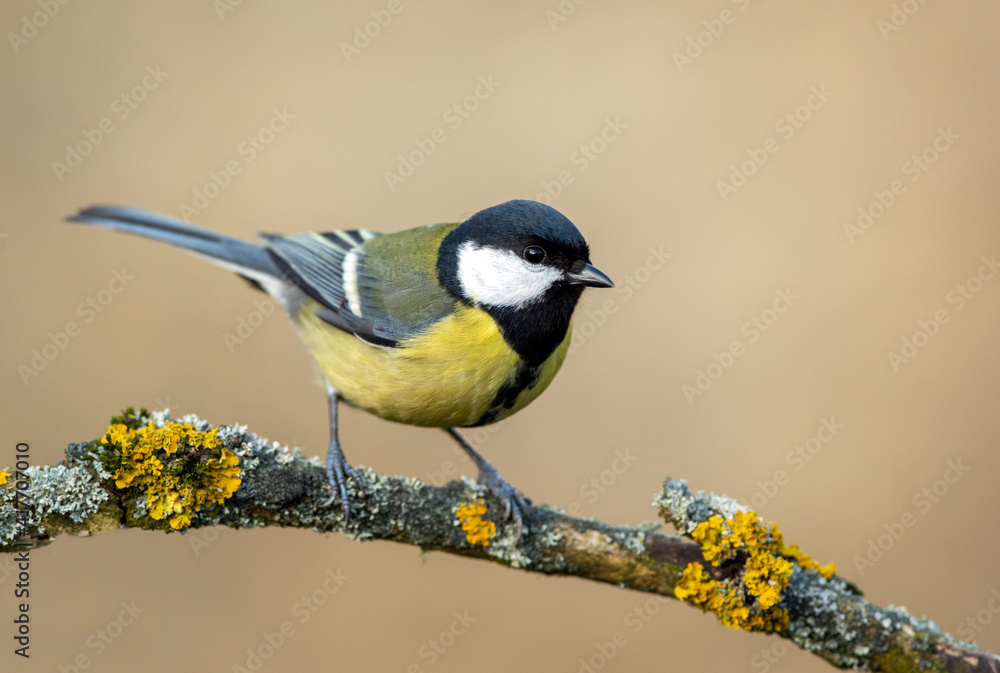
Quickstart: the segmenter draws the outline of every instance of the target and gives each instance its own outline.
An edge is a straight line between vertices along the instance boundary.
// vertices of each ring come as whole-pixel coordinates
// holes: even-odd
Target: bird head
[[[510,343],[530,363],[544,361],[564,338],[575,306],[585,287],[611,288],[615,286],[610,279],[590,263],[588,246],[582,235],[572,222],[553,208],[534,201],[514,200],[478,212],[446,236],[439,251],[438,270],[441,282],[453,296],[465,303],[485,310],[494,317]]]
[[[534,201],[514,200],[480,211],[468,219],[444,239],[439,256],[439,271],[442,281],[451,293],[467,303],[485,308],[504,308],[519,309],[558,298],[572,297],[574,305],[584,287],[614,287],[613,282],[603,273],[590,264],[588,246],[582,235],[572,222],[553,208]]]

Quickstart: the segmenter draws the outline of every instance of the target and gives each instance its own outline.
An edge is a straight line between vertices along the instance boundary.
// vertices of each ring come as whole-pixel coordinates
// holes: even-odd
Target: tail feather
[[[271,256],[264,247],[193,226],[183,221],[164,215],[132,208],[102,205],[88,207],[69,217],[66,221],[95,225],[158,240],[194,253],[238,274],[284,303],[292,299],[290,292],[292,288],[274,262]]]

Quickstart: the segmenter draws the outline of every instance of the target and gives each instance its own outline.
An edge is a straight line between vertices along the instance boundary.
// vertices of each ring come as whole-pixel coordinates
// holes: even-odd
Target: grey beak
[[[610,278],[591,264],[586,263],[580,271],[575,273],[568,273],[567,277],[576,283],[591,287],[606,288],[614,288],[614,283]]]

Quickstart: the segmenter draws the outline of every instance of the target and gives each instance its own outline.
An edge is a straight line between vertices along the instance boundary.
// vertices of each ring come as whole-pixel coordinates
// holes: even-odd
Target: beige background
[[[407,2],[350,62],[341,50],[387,2],[243,2],[222,15],[207,2],[69,2],[25,43],[2,45],[0,280],[3,322],[0,465],[13,462],[15,441],[29,441],[37,464],[57,461],[66,443],[101,436],[111,415],[130,403],[196,413],[216,423],[244,422],[263,436],[321,455],[327,439],[324,399],[306,355],[285,319],[272,315],[230,352],[222,338],[252,313],[258,296],[225,272],[159,244],[60,222],[63,217],[93,202],[121,203],[176,214],[215,173],[232,161],[240,171],[192,221],[246,239],[255,232],[364,227],[387,231],[458,218],[510,198],[534,198],[561,175],[572,180],[552,202],[586,233],[596,265],[632,292],[587,292],[576,327],[586,334],[546,396],[493,432],[475,437],[486,455],[528,496],[620,524],[654,519],[651,498],[665,476],[756,502],[790,539],[859,584],[877,604],[902,604],[952,630],[980,610],[976,636],[982,645],[1000,650],[1000,620],[986,607],[1000,583],[998,413],[1000,279],[987,280],[961,309],[947,297],[1000,250],[997,197],[999,11],[987,1],[908,3],[913,16],[883,36],[892,2],[799,2],[561,3],[569,16],[550,27],[560,4]],[[131,531],[88,540],[64,539],[32,555],[32,659],[27,663],[11,655],[12,584],[9,564],[0,563],[0,669],[53,671],[79,660],[100,671],[232,670],[288,620],[295,628],[263,670],[538,670],[575,672],[620,630],[628,640],[600,670],[827,670],[826,664],[770,638],[727,630],[689,607],[587,582],[539,577],[406,547],[289,529],[168,535]],[[424,477],[455,457],[446,436],[346,411],[341,434],[350,460],[382,471]],[[744,353],[690,405],[681,389],[736,340]],[[940,309],[949,321],[896,373],[887,356]],[[393,191],[383,175],[440,127],[446,139]],[[27,385],[18,370],[71,320],[81,329]],[[114,128],[76,168],[57,177],[53,165],[107,116]],[[888,211],[851,242],[843,227],[897,180],[899,193]],[[769,160],[725,201],[716,185],[771,138]],[[854,559],[907,512],[916,522],[869,568]],[[239,145],[267,125],[275,107],[295,116],[251,162]],[[806,463],[785,458],[831,417],[844,428]],[[798,297],[756,341],[743,327],[787,289]],[[498,84],[457,129],[443,115],[473,93],[481,76]],[[6,35],[42,9],[32,0],[4,2],[0,23]],[[121,96],[143,83],[147,66],[167,74],[123,120]],[[96,314],[80,310],[123,270],[134,278]],[[431,662],[431,643],[452,626],[455,611],[476,620]],[[828,92],[791,135],[775,124],[808,102],[811,88]],[[919,494],[944,477],[950,460],[969,468],[932,503]],[[316,590],[327,601],[303,624],[295,605]],[[674,58],[705,30],[702,53],[681,69]],[[331,597],[320,588],[329,569],[350,577]],[[124,600],[144,611],[122,630],[116,624]],[[911,157],[925,152],[937,159],[912,182]],[[931,149],[940,128],[958,135],[937,158]],[[673,254],[661,268],[647,268],[650,247]],[[592,143],[604,151],[584,168],[577,148]],[[597,142],[609,118],[623,125],[612,142]],[[778,469],[788,478],[769,498],[763,491]],[[616,450],[636,458],[614,475]],[[652,614],[648,622],[625,621],[636,608]],[[601,494],[586,485],[604,476]]]

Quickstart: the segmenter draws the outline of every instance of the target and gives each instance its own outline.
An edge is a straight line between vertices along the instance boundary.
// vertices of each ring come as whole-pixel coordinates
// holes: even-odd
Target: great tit
[[[479,467],[478,480],[504,503],[504,520],[513,517],[520,533],[528,502],[454,428],[481,426],[507,418],[543,393],[564,361],[571,339],[571,316],[584,287],[611,288],[614,282],[590,263],[587,243],[572,222],[553,208],[533,201],[514,200],[480,211],[461,223],[434,224],[385,235],[362,229],[283,236],[263,233],[260,246],[198,228],[168,216],[124,207],[98,206],[87,208],[67,219],[140,235],[181,247],[235,272],[282,304],[324,375],[331,428],[326,470],[332,490],[328,505],[339,495],[346,523],[349,515],[348,478],[363,492],[361,481],[346,459],[337,436],[337,413],[340,400],[390,421],[445,429]]]

